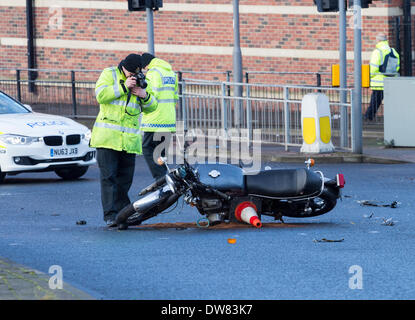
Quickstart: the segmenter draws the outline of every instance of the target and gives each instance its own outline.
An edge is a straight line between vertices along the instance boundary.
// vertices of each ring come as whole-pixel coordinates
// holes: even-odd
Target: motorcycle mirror
[[[307,168],[313,167],[315,164],[315,160],[310,158],[306,161],[305,162],[306,166],[307,164]]]
[[[162,166],[165,165],[166,161],[166,158],[164,157],[159,157],[157,160],[158,165]]]
[[[167,164],[167,158],[165,157],[159,157],[157,160],[158,165],[162,166],[164,165],[166,167],[167,171],[170,171],[170,169],[168,165]]]

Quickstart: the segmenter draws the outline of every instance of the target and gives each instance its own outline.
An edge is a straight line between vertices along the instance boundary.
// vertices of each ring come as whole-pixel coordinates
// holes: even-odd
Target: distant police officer
[[[384,98],[384,78],[388,76],[396,76],[400,68],[400,60],[399,55],[395,49],[389,46],[385,33],[381,33],[376,36],[377,43],[374,51],[372,52],[370,62],[370,85],[372,92],[370,104],[365,114],[365,120],[373,120],[376,113]]]
[[[128,194],[132,183],[135,165],[136,154],[142,154],[142,140],[139,125],[140,105],[137,97],[138,91],[133,75],[142,68],[141,56],[137,54],[130,54],[116,66],[104,69],[96,83],[95,95],[100,106],[100,110],[93,127],[90,145],[97,149],[97,160],[100,170],[101,197],[104,219],[109,227],[116,227],[115,218],[120,210],[131,203]]]
[[[141,55],[143,69],[146,74],[146,80],[148,84],[146,91],[141,93],[142,116],[141,125],[141,130],[144,132],[142,148],[144,157],[153,177],[157,179],[166,174],[166,167],[157,165],[155,162],[159,156],[166,156],[166,152],[165,148],[156,148],[163,145],[168,147],[172,133],[176,132],[176,104],[178,100],[178,78],[175,72],[173,72],[172,67],[169,63],[149,53],[145,53]],[[158,132],[161,136],[155,136]]]

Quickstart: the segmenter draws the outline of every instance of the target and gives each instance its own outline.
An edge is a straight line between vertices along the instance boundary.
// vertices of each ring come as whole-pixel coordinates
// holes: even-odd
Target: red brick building
[[[33,0],[34,7],[35,63],[36,68],[67,69],[101,69],[116,64],[129,53],[147,51],[146,12],[128,12],[126,0],[76,0]],[[240,0],[240,35],[244,71],[325,72],[330,72],[330,65],[339,62],[339,15],[335,13],[319,13],[312,0]],[[233,31],[233,9],[231,0],[163,0],[163,8],[154,13],[154,31],[156,55],[171,62],[175,70],[188,71],[216,71],[218,75],[185,75],[193,78],[197,77],[225,79],[223,72],[232,69]],[[26,0],[0,0],[0,68],[27,68]],[[362,62],[367,63],[375,44],[375,36],[380,31],[388,33],[390,44],[396,47],[399,33],[401,53],[407,44],[403,43],[403,0],[375,0],[369,9],[362,9]],[[290,80],[299,83],[310,82],[309,76],[294,76],[256,75],[256,81],[280,83]],[[352,12],[348,9],[347,28],[348,73],[353,73],[353,29]],[[1,77],[14,77],[10,72],[2,71]],[[412,0],[412,15],[415,14],[415,2]],[[412,25],[412,39],[415,33]]]

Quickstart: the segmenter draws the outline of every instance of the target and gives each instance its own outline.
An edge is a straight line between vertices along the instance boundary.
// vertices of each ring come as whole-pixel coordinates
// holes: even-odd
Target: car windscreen
[[[5,94],[1,92],[0,93],[0,114],[10,114],[25,113],[29,113],[30,111],[20,104]]]

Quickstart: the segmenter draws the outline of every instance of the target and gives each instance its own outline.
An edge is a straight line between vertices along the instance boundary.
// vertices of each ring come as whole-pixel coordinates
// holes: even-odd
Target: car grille
[[[51,146],[58,146],[62,145],[63,141],[62,136],[44,136],[43,139],[46,145]]]
[[[80,143],[81,138],[79,134],[74,134],[72,135],[68,135],[66,138],[66,144],[69,145],[75,145]]]

